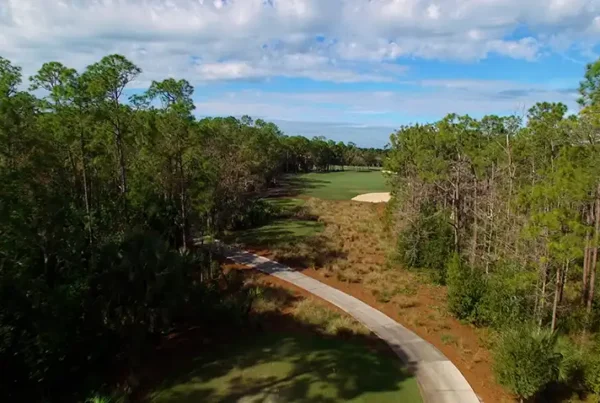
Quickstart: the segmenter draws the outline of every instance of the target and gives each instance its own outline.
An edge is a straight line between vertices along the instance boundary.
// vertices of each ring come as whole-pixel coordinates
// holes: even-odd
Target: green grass
[[[291,178],[301,196],[312,197],[328,200],[349,200],[358,195],[366,193],[387,192],[390,188],[387,183],[387,178],[379,171],[347,171],[343,172],[317,173],[302,174]]]
[[[421,402],[416,380],[401,365],[395,357],[374,352],[359,344],[316,336],[303,336],[296,334],[262,333],[246,338],[245,342],[233,345],[211,346],[205,354],[193,357],[191,366],[166,380],[151,392],[149,401],[159,403],[218,402],[316,402],[322,403],[345,402]]]
[[[269,198],[268,200],[279,212],[270,222],[258,227],[238,230],[230,234],[226,239],[229,242],[241,243],[246,245],[279,246],[286,244],[294,244],[310,238],[322,232],[324,224],[318,221],[316,217],[309,216],[304,208],[306,200],[302,199],[286,197]]]
[[[266,245],[273,246],[296,243],[311,237],[321,232],[324,227],[323,223],[316,221],[298,220],[291,218],[287,219],[277,219],[266,225],[260,227],[237,231],[230,237],[236,242],[248,245]]]

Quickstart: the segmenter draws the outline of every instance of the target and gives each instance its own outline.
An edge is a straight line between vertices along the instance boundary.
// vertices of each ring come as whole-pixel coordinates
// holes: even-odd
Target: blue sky
[[[536,101],[564,102],[576,113],[576,90],[586,63],[598,59],[600,39],[600,0],[136,0],[0,0],[0,55],[22,66],[26,75],[34,73],[45,61],[56,60],[80,70],[109,53],[122,53],[143,68],[143,74],[131,85],[130,92],[145,89],[151,81],[169,77],[184,78],[194,84],[197,116],[239,116],[247,114],[276,122],[287,134],[319,135],[369,146],[383,146],[393,130],[403,124],[436,120],[451,112],[478,117],[487,114],[522,114]]]

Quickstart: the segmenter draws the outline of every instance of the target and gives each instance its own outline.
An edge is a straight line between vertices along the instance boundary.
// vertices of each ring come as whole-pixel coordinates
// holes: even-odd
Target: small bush
[[[557,380],[562,357],[556,350],[556,335],[549,332],[540,330],[528,326],[524,326],[505,332],[501,337],[499,343],[493,352],[494,358],[493,368],[498,382],[519,397],[522,401],[534,396],[550,383]]]
[[[472,323],[477,323],[481,322],[480,313],[480,307],[486,291],[486,285],[481,273],[477,270],[469,268],[463,263],[458,255],[456,253],[449,261],[446,268],[448,289],[448,309],[459,319],[468,321]]]
[[[246,229],[265,224],[279,213],[278,208],[264,199],[250,199],[245,202],[232,218],[232,221],[230,226],[232,230]]]
[[[432,206],[426,205],[421,211],[417,220],[405,230],[400,233],[398,243],[398,254],[400,262],[408,267],[417,268],[424,268],[433,270],[431,274],[434,281],[440,284],[444,284],[446,279],[445,272],[445,265],[453,251],[454,245],[453,230],[450,224],[446,213],[442,211],[436,211]]]
[[[569,386],[569,388],[574,389],[582,386],[583,380],[582,380],[585,367],[584,351],[569,338],[564,336],[557,339],[556,350],[561,356],[561,361],[558,370],[558,381]]]
[[[501,328],[505,326],[513,326],[517,323],[522,323],[528,318],[532,316],[531,308],[533,304],[531,300],[534,294],[535,280],[536,273],[524,270],[520,266],[511,264],[506,264],[496,268],[486,281],[486,289],[478,309],[479,319],[484,323],[492,326],[496,328]]]
[[[588,390],[596,395],[596,400],[600,402],[600,351],[594,350],[596,351],[590,351],[586,354],[586,358],[583,365],[584,371],[584,381],[585,385]]]

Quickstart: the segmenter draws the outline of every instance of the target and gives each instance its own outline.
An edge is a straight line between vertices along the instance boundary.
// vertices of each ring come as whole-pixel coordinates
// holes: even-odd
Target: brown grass
[[[321,333],[332,336],[349,335],[370,335],[370,331],[360,323],[350,316],[333,308],[323,301],[317,298],[309,296],[300,296],[293,294],[281,287],[274,287],[256,278],[247,281],[248,286],[254,287],[257,291],[257,296],[253,303],[252,310],[256,313],[263,315],[267,314],[288,314],[299,323],[307,325]]]

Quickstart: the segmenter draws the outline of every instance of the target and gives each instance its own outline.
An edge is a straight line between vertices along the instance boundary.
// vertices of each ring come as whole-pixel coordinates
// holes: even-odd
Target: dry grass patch
[[[419,306],[419,302],[418,299],[411,297],[400,295],[401,296],[397,296],[392,299],[393,304],[399,309],[403,310],[406,309],[415,308]]]
[[[248,285],[254,287],[256,291],[256,296],[251,309],[256,313],[263,314],[285,313],[292,316],[296,320],[301,323],[315,327],[319,332],[329,335],[369,335],[370,331],[357,321],[348,315],[340,312],[329,306],[324,302],[316,298],[310,297],[301,297],[295,296],[285,289],[277,287],[266,286],[256,282],[253,280],[249,280]]]
[[[324,330],[325,333],[330,335],[349,334],[366,335],[371,334],[369,330],[361,324],[349,316],[333,310],[314,298],[309,297],[297,303],[293,309],[293,315],[302,322],[310,324]]]

